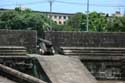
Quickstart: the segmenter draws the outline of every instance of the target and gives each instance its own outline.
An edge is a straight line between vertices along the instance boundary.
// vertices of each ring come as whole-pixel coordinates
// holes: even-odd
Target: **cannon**
[[[38,44],[37,45],[38,53],[42,55],[51,55],[55,54],[54,46],[53,48],[52,42],[49,41],[41,38],[38,38]]]

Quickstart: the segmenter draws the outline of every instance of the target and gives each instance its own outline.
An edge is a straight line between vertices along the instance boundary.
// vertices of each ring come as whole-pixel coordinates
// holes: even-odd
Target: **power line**
[[[101,7],[125,7],[125,5],[117,5],[105,4],[90,4],[90,6],[94,6]]]
[[[52,19],[52,8],[54,0],[49,0],[50,10],[50,19]],[[52,30],[52,22],[50,20],[50,27]]]
[[[119,5],[105,4],[89,4],[89,6],[102,7],[116,7],[125,8],[125,5]],[[86,6],[87,6],[87,3],[73,2],[68,2],[55,0],[54,2],[57,3],[68,4],[73,5]],[[42,1],[32,2],[26,3],[22,3],[22,5],[34,5],[43,3],[47,3],[49,1],[44,1],[46,0]],[[2,4],[4,5],[0,5],[0,7],[10,6],[14,6],[16,4]]]
[[[32,5],[36,4],[47,3],[46,1],[41,1],[37,2],[33,2],[25,3],[22,5]]]
[[[125,5],[119,5],[121,6],[117,5],[107,4],[89,4],[89,6],[93,6],[104,7],[125,7]],[[74,2],[70,2],[60,1],[56,1],[54,2],[66,4],[77,5],[81,5],[84,6],[82,5],[86,6],[88,4],[84,3]]]
[[[87,22],[86,29],[87,33],[89,30],[89,0],[87,0],[87,10],[86,21],[87,21],[86,24]]]
[[[83,3],[75,2],[70,2],[60,1],[56,1],[54,2],[61,3],[67,4],[71,4],[74,5],[72,4],[77,5],[83,5]]]
[[[38,2],[33,2],[25,3],[21,3],[21,5],[32,5],[44,3],[48,3],[45,1],[36,1]],[[10,4],[6,4],[0,5],[0,7],[5,7],[17,5],[19,3],[13,4],[14,3]]]

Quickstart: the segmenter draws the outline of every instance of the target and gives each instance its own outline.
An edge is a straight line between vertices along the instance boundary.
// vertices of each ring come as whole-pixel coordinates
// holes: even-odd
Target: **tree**
[[[90,18],[89,23],[89,30],[92,31],[103,32],[107,31],[106,28],[107,30],[107,25],[108,21],[107,16],[102,15],[99,13],[93,12],[89,14],[89,20]]]
[[[46,17],[46,16],[40,13],[32,12],[30,9],[22,10],[19,8],[15,8],[15,10],[9,10],[4,12],[0,12],[0,29],[15,29],[20,30],[18,29],[30,30],[28,29],[33,30],[37,30],[38,34],[38,36],[41,36],[44,30],[49,30],[50,27],[53,27],[49,25],[51,21],[52,21],[52,22],[55,26],[54,22]]]
[[[70,29],[73,31],[78,31],[82,30],[85,31],[85,25],[86,19],[85,21],[86,15],[82,13],[76,13],[75,15],[71,16],[69,20],[68,19],[66,26],[67,26],[69,30]]]
[[[113,32],[125,32],[125,16],[120,17],[112,16],[110,19],[109,23],[108,24],[108,29],[107,27],[108,31]]]
[[[89,31],[96,31],[101,32],[102,31],[106,31],[107,27],[107,21],[108,23],[107,16],[104,16],[99,13],[93,12],[89,14]],[[87,22],[86,18],[86,14],[81,13],[77,13],[71,17],[67,22],[67,23],[66,27],[70,27],[71,29],[69,30],[76,31],[86,31],[86,22],[87,24],[86,20]]]

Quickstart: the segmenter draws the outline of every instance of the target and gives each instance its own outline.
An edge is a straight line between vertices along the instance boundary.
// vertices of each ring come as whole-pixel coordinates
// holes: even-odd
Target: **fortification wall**
[[[117,32],[108,32],[104,33],[96,32],[45,32],[45,38],[53,43],[54,46],[61,47],[61,46],[66,47],[99,47],[114,47],[119,49],[113,53],[116,55],[112,55],[113,51],[112,50],[106,51],[107,49],[102,51],[99,55],[99,53],[95,53],[94,55],[94,51],[88,51],[91,53],[89,55],[89,53],[78,55],[77,51],[79,50],[71,51],[72,52],[76,52],[77,54],[74,56],[78,56],[83,57],[81,60],[92,74],[97,78],[95,79],[104,80],[118,80],[125,79],[124,65],[125,63],[124,52],[122,50],[118,50],[121,48],[118,47],[123,47],[125,48],[125,33]],[[85,51],[81,50],[81,53],[86,52],[88,52],[84,50]],[[100,50],[96,50],[96,52],[100,52]],[[85,55],[88,59],[84,59]],[[119,60],[113,59],[114,57]],[[99,61],[99,57],[103,57],[100,59]],[[91,59],[89,58],[88,57],[88,56],[92,58]],[[120,51],[119,55],[118,52],[118,51]],[[93,52],[93,55],[91,55],[92,52]],[[103,55],[101,55],[102,52]],[[72,56],[72,55],[73,54],[69,55]],[[58,48],[57,49],[58,51]],[[79,51],[80,53],[80,50]],[[119,59],[118,58],[119,56]],[[107,59],[104,59],[105,58]]]
[[[125,47],[125,33],[113,32],[106,32],[104,33],[100,32],[102,33],[98,32],[45,32],[45,39],[52,41],[53,45],[56,46],[69,46],[84,47]]]
[[[25,46],[26,47],[28,51],[33,52],[37,51],[36,50],[37,39],[37,35],[36,31],[27,30],[29,31],[23,30],[0,30],[0,46]]]

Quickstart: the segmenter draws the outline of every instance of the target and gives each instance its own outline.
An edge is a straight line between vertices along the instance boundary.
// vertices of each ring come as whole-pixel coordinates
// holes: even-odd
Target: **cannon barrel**
[[[17,78],[21,80],[24,80],[28,82],[29,83],[47,83],[39,79],[29,75],[16,70],[7,66],[0,64],[0,71],[8,74]]]
[[[41,38],[37,39],[41,42],[42,42],[49,46],[52,46],[52,42]]]

